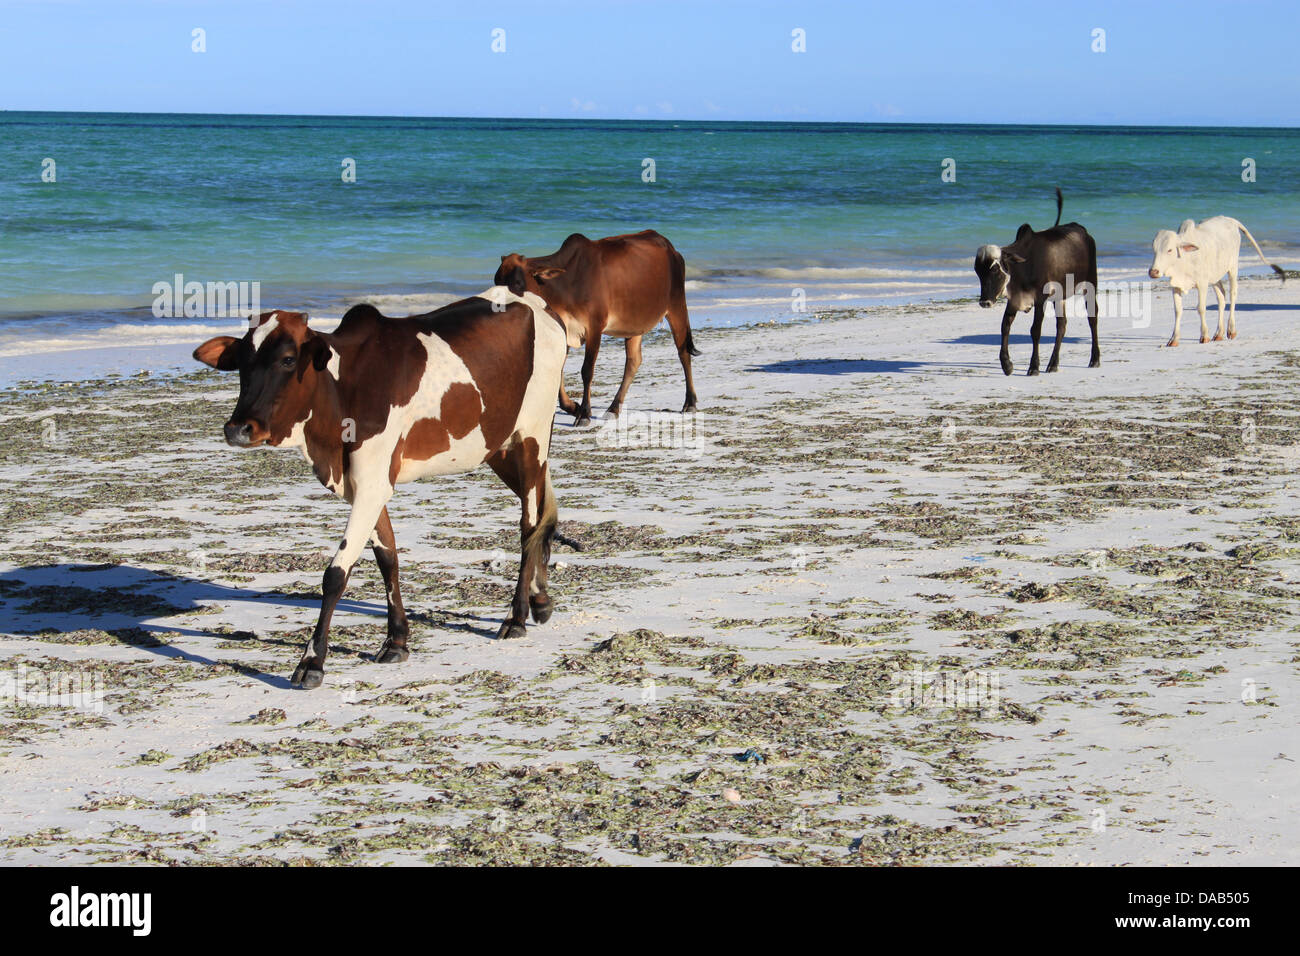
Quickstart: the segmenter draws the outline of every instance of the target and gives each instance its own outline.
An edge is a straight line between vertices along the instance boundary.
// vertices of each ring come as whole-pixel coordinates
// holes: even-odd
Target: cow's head
[[[1010,248],[1004,249],[994,244],[987,244],[978,249],[975,258],[974,269],[980,282],[980,307],[989,308],[1005,294],[1010,278],[1011,264],[1025,262],[1024,258]]]
[[[251,329],[241,338],[218,336],[199,346],[193,353],[196,360],[222,371],[240,371],[240,392],[234,412],[223,428],[227,443],[238,447],[251,447],[263,444],[280,445],[309,414],[318,376],[330,363],[334,353],[326,338],[308,327],[306,313],[274,311],[264,313],[250,321]]]
[[[521,296],[526,292],[531,292],[543,298],[551,311],[559,318],[565,329],[567,343],[570,348],[580,347],[586,340],[587,330],[582,321],[574,316],[564,296],[555,296],[547,286],[550,281],[565,272],[563,268],[535,265],[522,255],[514,253],[501,257],[501,263],[494,277],[494,285],[505,286],[513,295]]]
[[[506,286],[514,295],[522,295],[526,290],[545,297],[544,288],[549,281],[564,273],[565,269],[531,264],[526,257],[516,253],[501,256],[501,263],[494,277],[494,284]]]
[[[1184,222],[1178,233],[1168,230],[1159,230],[1153,241],[1153,260],[1148,272],[1150,278],[1157,279],[1163,276],[1173,279],[1176,273],[1181,272],[1180,261],[1187,255],[1197,252],[1200,247],[1191,239],[1189,226],[1194,224],[1189,220]]]

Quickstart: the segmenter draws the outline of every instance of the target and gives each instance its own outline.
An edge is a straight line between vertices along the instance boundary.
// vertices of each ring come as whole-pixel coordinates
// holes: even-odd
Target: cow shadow
[[[958,363],[909,360],[851,359],[789,359],[760,365],[746,367],[745,372],[793,374],[838,375],[867,374],[891,374],[896,373],[915,374],[947,370],[988,370],[988,363]]]
[[[164,657],[211,668],[231,666],[153,637],[162,634],[218,640],[255,640],[258,644],[302,649],[304,639],[253,635],[246,632],[223,632],[178,624],[170,619],[204,610],[207,605],[249,604],[266,608],[268,617],[274,609],[295,608],[319,609],[320,597],[238,587],[165,571],[128,565],[63,563],[34,565],[0,571],[0,634],[21,638],[94,629],[106,633],[123,644]],[[468,632],[490,638],[495,635],[496,622],[459,612],[439,611],[434,614],[407,609],[410,623]],[[349,612],[387,620],[386,603],[342,598],[336,612]],[[290,689],[288,679],[249,668],[240,671],[278,689]],[[373,652],[364,653],[331,641],[331,651],[372,658]]]
[[[945,340],[940,344],[952,345],[1001,346],[1001,336],[1000,332],[969,334]],[[1012,332],[1008,338],[1009,345],[1021,345],[1032,346],[1032,336],[1027,332]],[[1084,336],[1067,334],[1063,339],[1063,345],[1091,344],[1091,335]],[[1055,338],[1054,330],[1050,333],[1048,327],[1045,323],[1040,341],[1040,348],[1054,346]]]

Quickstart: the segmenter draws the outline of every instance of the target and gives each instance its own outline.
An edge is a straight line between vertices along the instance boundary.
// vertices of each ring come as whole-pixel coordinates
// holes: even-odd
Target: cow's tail
[[[585,546],[579,541],[569,537],[561,532],[557,529],[553,530],[552,537],[553,541],[566,545],[575,551],[581,552],[585,550]]]
[[[685,298],[685,259],[665,237],[660,236],[669,253],[671,290],[669,304],[665,317],[675,336],[684,327],[685,337],[680,347],[693,357],[701,354],[694,345]]]
[[[1237,226],[1250,242],[1261,259],[1268,266],[1281,278],[1284,284],[1286,276],[1285,271],[1275,264],[1269,262],[1264,255],[1258,244],[1247,228],[1239,221],[1233,220]]]
[[[1057,209],[1056,223],[1054,223],[1054,227],[1059,226],[1063,207],[1063,196],[1061,188],[1058,186],[1055,190]]]
[[[546,564],[549,560],[549,547],[558,522],[558,509],[552,486],[548,467],[546,471],[539,517],[537,524],[527,537],[524,543],[525,560],[535,567]]]

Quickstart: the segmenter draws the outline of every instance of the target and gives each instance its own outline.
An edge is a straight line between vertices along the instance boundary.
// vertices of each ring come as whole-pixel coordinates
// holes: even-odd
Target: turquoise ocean
[[[260,282],[261,304],[337,317],[352,303],[371,300],[393,316],[423,311],[487,287],[502,253],[548,254],[572,231],[601,236],[653,227],[668,236],[687,259],[692,322],[703,327],[790,318],[793,289],[804,289],[810,309],[972,297],[978,292],[970,262],[979,243],[1009,243],[1021,221],[1043,229],[1055,219],[1053,187],[1065,190],[1065,220],[1083,222],[1098,242],[1103,277],[1144,274],[1155,230],[1218,214],[1234,215],[1249,227],[1269,256],[1294,269],[1300,245],[1300,130],[520,120],[0,112],[0,355],[14,356],[44,340],[115,330],[125,339],[146,342],[180,320],[153,316],[154,284],[182,274],[188,282]],[[344,160],[355,161],[355,182],[343,182]],[[1260,271],[1243,242],[1245,271]],[[1254,182],[1242,181],[1246,159],[1253,160]],[[945,159],[956,177],[944,183]]]

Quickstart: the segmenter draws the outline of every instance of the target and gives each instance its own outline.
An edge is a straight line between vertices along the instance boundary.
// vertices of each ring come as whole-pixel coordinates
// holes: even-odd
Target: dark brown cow
[[[396,545],[386,506],[397,483],[425,476],[466,472],[486,462],[522,501],[522,555],[514,599],[497,638],[524,637],[528,612],[538,624],[550,618],[553,606],[546,590],[550,540],[558,517],[547,464],[557,390],[566,353],[566,329],[539,298],[496,288],[425,315],[393,320],[367,305],[352,307],[331,335],[309,329],[304,313],[264,312],[242,338],[218,336],[198,347],[193,357],[219,370],[239,370],[241,390],[234,412],[224,428],[226,440],[237,448],[265,445],[300,448],[321,482],[352,505],[345,535],[323,578],[323,603],[315,630],[291,681],[307,690],[322,684],[330,619],[356,560],[370,541],[387,589],[388,637],[373,659],[385,663],[406,660],[409,629],[400,596]]]
[[[493,280],[518,295],[528,291],[538,294],[568,323],[585,329],[585,358],[582,370],[583,396],[580,404],[568,398],[561,382],[558,401],[565,412],[575,416],[577,426],[591,423],[591,380],[603,335],[625,338],[626,359],[622,383],[606,415],[618,416],[641,360],[641,339],[666,315],[685,375],[686,395],[682,412],[696,411],[690,356],[699,354],[693,343],[685,296],[685,261],[666,238],[651,229],[639,233],[591,240],[580,234],[570,235],[555,254],[530,259],[516,253],[504,256]]]
[[[1005,293],[1007,297],[1001,328],[1000,362],[1005,375],[1011,375],[1014,367],[1009,354],[1009,335],[1014,319],[1019,312],[1034,309],[1031,330],[1032,352],[1027,375],[1038,375],[1040,368],[1039,344],[1046,303],[1052,300],[1056,317],[1055,343],[1046,371],[1052,373],[1058,371],[1061,347],[1067,326],[1066,300],[1077,291],[1083,295],[1092,337],[1092,349],[1089,367],[1100,367],[1097,315],[1097,254],[1095,242],[1083,226],[1075,222],[1060,225],[1063,202],[1062,191],[1056,188],[1057,216],[1053,228],[1035,232],[1027,222],[1021,225],[1012,244],[1004,247],[986,243],[977,250],[974,266],[981,288],[979,305],[988,309]]]

